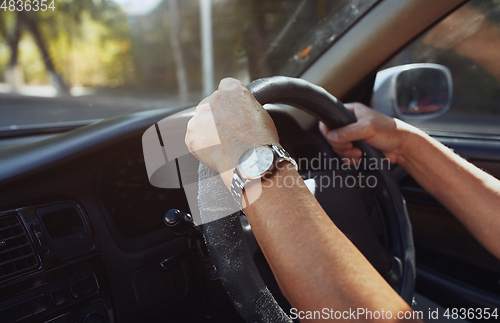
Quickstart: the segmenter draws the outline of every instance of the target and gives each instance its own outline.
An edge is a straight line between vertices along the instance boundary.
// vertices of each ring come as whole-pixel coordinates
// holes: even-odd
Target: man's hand
[[[304,184],[301,177],[292,165],[287,163],[286,167],[280,167],[262,188],[262,194],[245,208],[245,213],[263,253],[268,261],[281,289],[293,307],[303,311],[320,311],[325,308],[341,311],[347,311],[352,308],[367,308],[373,311],[383,309],[395,312],[412,310],[397,294],[366,259],[334,224]],[[278,135],[273,122],[269,115],[240,82],[233,79],[223,79],[218,90],[200,103],[193,118],[189,122],[186,137],[186,144],[191,152],[208,166],[219,172],[226,185],[230,186],[232,171],[242,154],[249,147],[262,144],[270,144],[279,145]]]
[[[369,108],[360,103],[345,104],[347,109],[355,114],[357,122],[335,130],[329,130],[326,125],[320,122],[319,129],[330,143],[335,151],[345,158],[354,159],[356,162],[362,155],[361,150],[353,146],[352,141],[363,140],[373,147],[378,149],[394,164],[404,157],[406,146],[406,142],[405,137],[408,132],[413,132],[413,127],[399,120],[388,117]]]
[[[500,218],[497,213],[500,208],[500,181],[469,163],[454,153],[449,149],[422,131],[400,120],[391,118],[381,114],[359,103],[345,105],[349,110],[354,113],[357,119],[356,123],[331,131],[323,124],[319,123],[320,130],[331,144],[335,151],[344,157],[356,160],[361,156],[361,151],[352,145],[352,141],[361,140],[378,149],[393,163],[397,163],[409,173],[424,188],[436,198],[463,223],[483,246],[500,259],[500,245],[497,239],[500,233]]]
[[[201,101],[197,107],[195,116],[189,121],[185,141],[190,152],[201,161],[214,170],[220,173],[226,185],[230,186],[230,176],[223,176],[232,172],[227,172],[235,167],[242,153],[255,145],[268,144],[279,145],[278,134],[273,121],[268,113],[256,100],[246,87],[238,80],[227,78],[220,82],[218,90],[208,97]]]

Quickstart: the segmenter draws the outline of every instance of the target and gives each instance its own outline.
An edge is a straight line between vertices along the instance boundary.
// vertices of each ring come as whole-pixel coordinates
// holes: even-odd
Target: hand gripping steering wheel
[[[277,303],[260,276],[244,237],[245,231],[241,224],[239,213],[202,225],[203,231],[212,262],[234,306],[246,322],[292,322],[284,311]],[[383,230],[386,241],[386,248],[382,246],[376,235],[368,235],[366,239],[371,239],[368,244],[380,247],[374,249],[378,256],[371,261],[381,274],[406,302],[411,304],[414,290],[415,268],[414,249],[411,228],[404,201],[394,177],[388,169],[381,168],[375,172],[378,180],[379,199],[381,207]],[[347,110],[342,103],[322,88],[300,79],[279,76],[256,80],[247,86],[260,104],[281,103],[293,106],[309,113],[324,123],[332,130],[357,121],[355,117]],[[364,152],[366,158],[375,158],[381,161],[383,156],[380,152],[360,140],[354,144]]]

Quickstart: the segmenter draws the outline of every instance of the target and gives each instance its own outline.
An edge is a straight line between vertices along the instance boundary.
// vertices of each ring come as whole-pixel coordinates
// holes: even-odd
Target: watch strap
[[[296,162],[286,150],[279,146],[271,145],[270,146],[271,148],[276,154],[279,158],[278,157],[277,164],[278,164],[284,161],[290,162],[295,168],[297,170],[298,170],[298,166]]]
[[[237,173],[236,170],[233,174],[233,176],[231,184],[231,193],[234,199],[241,205],[241,201],[244,187],[247,181],[243,180]]]

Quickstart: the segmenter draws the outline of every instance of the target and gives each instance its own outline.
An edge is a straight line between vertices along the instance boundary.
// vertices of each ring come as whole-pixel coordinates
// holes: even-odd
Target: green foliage
[[[130,77],[130,38],[126,16],[114,2],[107,0],[65,0],[55,2],[56,10],[52,10],[33,12],[26,12],[26,15],[36,23],[56,71],[62,75],[64,80],[72,85],[99,87],[115,86],[125,83]],[[28,28],[23,27],[19,47],[19,65],[23,68],[25,82],[33,84],[49,84],[50,80],[39,50]],[[6,57],[8,52],[7,39],[1,36],[0,65],[0,73],[4,74],[9,61]],[[0,17],[7,31],[13,30],[16,22],[15,13],[1,11]]]
[[[22,37],[19,46],[19,60],[18,64],[22,67],[24,76],[24,81],[28,84],[50,84],[50,80],[49,75],[44,65],[32,36],[26,33]]]
[[[8,65],[10,57],[10,52],[8,46],[7,47],[4,43],[0,42],[0,79],[1,81],[4,77],[2,76],[5,75],[6,69]]]
[[[49,51],[53,53],[54,61],[57,70],[61,72],[67,81],[74,85],[97,87],[110,86],[116,86],[124,83],[127,79],[127,70],[121,68],[123,64],[130,60],[130,42],[128,38],[119,36],[113,29],[99,21],[92,19],[91,11],[81,14],[77,25],[73,25],[68,29],[60,29],[56,37],[50,39],[49,44]]]

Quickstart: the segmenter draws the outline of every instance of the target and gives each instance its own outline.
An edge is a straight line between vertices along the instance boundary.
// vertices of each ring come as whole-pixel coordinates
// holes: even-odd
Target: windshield
[[[256,79],[275,75],[298,76],[348,28],[374,4],[377,0],[275,0],[271,1],[261,0],[89,0],[43,1],[4,1],[0,13],[0,128],[28,125],[38,125],[100,119],[142,110],[194,104],[214,90],[221,78],[232,76],[246,84]]]

